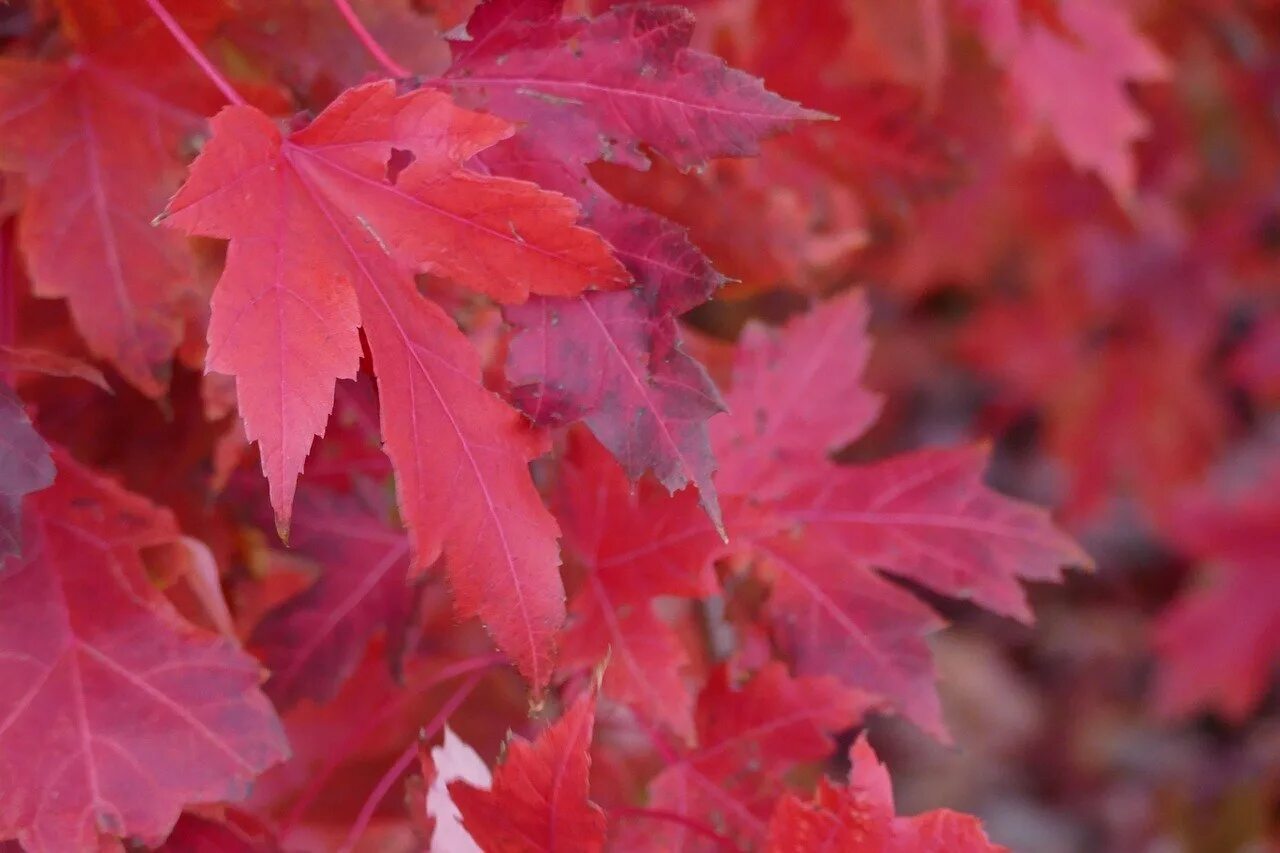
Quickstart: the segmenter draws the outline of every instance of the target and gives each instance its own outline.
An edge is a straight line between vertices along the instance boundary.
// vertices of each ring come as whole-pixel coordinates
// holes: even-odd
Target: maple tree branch
[[[377,808],[393,786],[408,769],[419,754],[421,744],[433,736],[471,693],[485,673],[483,670],[474,673],[461,684],[378,782],[364,803],[339,853],[350,853],[363,835]]]
[[[197,64],[208,79],[232,105],[242,105],[246,103],[244,99],[188,35],[177,21],[161,4],[158,0],[143,0],[146,4],[193,61]]]
[[[353,33],[367,51],[392,77],[403,78],[413,76],[411,71],[391,58],[363,24],[347,0],[332,0],[333,4],[344,19]]]
[[[620,807],[609,810],[610,815],[619,818],[635,818],[659,820],[677,824],[713,841],[724,850],[735,851],[739,849],[730,839],[702,822],[676,812],[658,809],[634,807]]]
[[[313,777],[281,824],[279,834],[282,839],[299,823],[316,798],[324,789],[328,781],[342,764],[361,743],[384,722],[402,710],[408,701],[420,697],[422,692],[454,677],[477,671],[481,674],[504,663],[507,659],[499,653],[468,658],[441,668],[414,691],[406,694],[398,701],[387,704],[370,720],[365,728],[356,731],[331,753],[328,761]]]

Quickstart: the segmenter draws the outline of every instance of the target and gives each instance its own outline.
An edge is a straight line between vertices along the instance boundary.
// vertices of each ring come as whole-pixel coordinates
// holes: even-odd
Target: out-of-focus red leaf
[[[1171,512],[1166,525],[1172,541],[1206,566],[1198,582],[1164,613],[1156,627],[1155,646],[1162,666],[1156,686],[1156,698],[1165,713],[1179,714],[1203,707],[1211,708],[1233,722],[1242,720],[1256,707],[1267,688],[1280,653],[1280,604],[1276,594],[1280,571],[1280,495],[1276,488],[1280,459],[1273,448],[1243,453],[1225,464],[1210,484],[1185,496]]]
[[[1057,10],[1058,27],[1023,18],[1018,0],[961,0],[961,9],[970,16],[994,60],[1004,66],[1017,117],[1029,131],[1040,127],[1051,134],[1068,159],[1077,169],[1096,172],[1123,205],[1132,201],[1136,187],[1137,173],[1131,145],[1149,131],[1149,124],[1133,102],[1127,88],[1129,84],[1167,80],[1170,72],[1167,62],[1151,42],[1136,29],[1124,7],[1095,0],[1063,0]]]
[[[111,389],[105,378],[99,370],[79,359],[60,353],[39,349],[0,346],[0,371],[30,372],[48,376],[81,379],[109,393]]]
[[[6,57],[0,60],[0,166],[25,177],[24,202],[19,220],[19,243],[37,296],[66,299],[77,327],[94,354],[113,363],[129,381],[149,396],[159,396],[167,383],[170,360],[181,339],[183,316],[203,294],[185,238],[148,226],[182,179],[183,151],[203,126],[203,117],[220,104],[218,93],[181,54],[171,37],[152,21],[143,3],[127,0],[112,16],[70,18],[80,25],[75,52],[59,62]],[[171,70],[156,75],[157,62]],[[141,16],[152,25],[138,25]]]
[[[55,469],[48,445],[34,429],[20,400],[5,385],[0,385],[0,558],[20,553],[22,549],[22,504],[25,496],[48,486],[54,481]]]
[[[386,654],[393,673],[399,673],[414,636],[413,624],[417,616],[424,581],[409,582],[409,541],[405,533],[392,529],[357,499],[319,493],[304,497],[292,547],[320,565],[320,576],[310,587],[271,610],[256,626],[248,644],[259,653],[272,675],[264,689],[278,706],[286,709],[304,697],[321,703],[331,699],[363,658],[366,646],[375,633],[386,631]]]
[[[171,514],[93,474],[60,453],[55,485],[29,500],[23,516],[27,545],[22,558],[10,558],[0,577],[0,646],[4,663],[5,716],[0,723],[0,837],[17,837],[28,850],[95,850],[111,837],[135,836],[156,844],[168,834],[185,804],[242,798],[256,775],[288,754],[278,721],[257,685],[261,675],[256,663],[229,640],[188,625],[148,585],[139,549],[171,542],[179,536]]]

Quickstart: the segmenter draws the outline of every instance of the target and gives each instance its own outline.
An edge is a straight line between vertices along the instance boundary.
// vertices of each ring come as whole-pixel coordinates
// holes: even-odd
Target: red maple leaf
[[[1179,714],[1201,707],[1212,708],[1231,721],[1241,721],[1258,705],[1271,681],[1273,669],[1280,656],[1280,601],[1276,597],[1277,561],[1280,550],[1280,500],[1276,488],[1280,457],[1273,447],[1242,452],[1221,467],[1209,484],[1181,498],[1165,522],[1172,540],[1182,551],[1204,562],[1206,568],[1197,585],[1183,594],[1161,617],[1155,631],[1155,643],[1161,666],[1156,687],[1157,702],[1166,713]]]
[[[607,239],[637,284],[631,290],[609,293],[585,293],[573,298],[537,297],[503,312],[516,331],[508,351],[507,372],[517,404],[537,425],[556,425],[581,419],[620,462],[633,480],[650,470],[670,492],[693,482],[713,523],[720,525],[720,510],[712,478],[714,468],[706,422],[724,408],[718,391],[700,364],[683,351],[676,317],[708,300],[724,280],[678,226],[641,208],[620,203],[604,192],[582,165],[567,163],[522,135],[486,153],[485,162],[502,173],[571,195],[583,205],[586,223]]]
[[[670,760],[649,785],[649,803],[654,809],[724,828],[729,836],[745,846],[764,837],[770,811],[778,796],[786,790],[786,775],[797,765],[822,759],[832,752],[832,734],[857,723],[873,703],[866,695],[847,688],[828,678],[793,678],[780,663],[770,663],[742,685],[734,685],[727,667],[719,667],[712,673],[697,702],[697,746]],[[636,834],[625,836],[627,849],[698,850],[706,848],[705,839],[677,822],[645,823]]]
[[[862,387],[859,373],[870,351],[865,329],[867,313],[861,294],[854,293],[826,302],[780,331],[749,327],[740,343],[728,414],[712,423],[713,448],[722,467],[717,484],[726,501],[727,549],[707,544],[712,525],[696,516],[675,517],[678,504],[670,504],[660,529],[674,532],[654,537],[648,524],[632,530],[624,519],[637,512],[611,514],[597,542],[640,540],[631,553],[627,582],[654,595],[670,594],[670,577],[692,582],[709,562],[729,553],[772,587],[763,609],[773,641],[801,674],[833,675],[855,688],[877,693],[933,735],[946,739],[925,635],[944,624],[927,606],[874,570],[887,571],[947,596],[968,599],[998,613],[1031,621],[1020,580],[1057,581],[1062,565],[1089,566],[1088,556],[1052,525],[1046,513],[990,491],[980,481],[988,452],[982,448],[922,451],[863,466],[837,466],[828,456],[861,435],[879,411],[879,397]],[[604,638],[619,624],[621,595],[611,608],[601,608],[598,593],[594,604],[577,612],[577,635]],[[611,493],[608,471],[593,467],[602,496]],[[648,679],[669,678],[649,656]],[[597,567],[588,583],[598,583],[603,559],[586,560]]]
[[[184,316],[203,294],[185,238],[147,225],[181,182],[184,150],[220,101],[217,92],[181,54],[176,44],[139,2],[129,0],[107,14],[78,2],[66,10],[77,39],[72,54],[58,62],[7,57],[0,59],[0,168],[21,173],[25,179],[24,202],[19,221],[19,242],[36,296],[67,299],[76,326],[94,354],[110,361],[131,382],[150,397],[163,394],[173,353],[181,339]],[[172,70],[156,75],[157,64]]]
[[[565,549],[586,571],[570,603],[569,619],[560,640],[559,670],[566,674],[589,669],[608,656],[602,684],[604,694],[665,725],[687,740],[693,737],[693,695],[683,671],[691,661],[675,629],[654,611],[655,599],[662,597],[700,598],[714,593],[718,586],[708,556],[722,549],[724,544],[694,506],[694,496],[686,490],[668,499],[648,478],[634,487],[597,443],[575,439],[563,465],[557,491],[557,515],[564,520]]]
[[[889,773],[862,734],[850,749],[851,772],[847,787],[840,788],[822,778],[813,799],[808,802],[790,794],[780,800],[770,822],[767,850],[771,853],[805,853],[812,851],[858,851],[862,853],[1008,853],[1006,848],[990,843],[977,818],[945,809],[940,809],[911,817],[896,817]]]
[[[60,452],[55,485],[29,498],[24,511],[26,546],[22,558],[10,558],[0,572],[0,656],[5,714],[0,721],[0,837],[17,838],[29,851],[96,849],[100,838],[132,836],[157,844],[172,828],[184,804],[243,798],[253,777],[288,754],[280,727],[268,701],[257,689],[261,670],[229,640],[191,626],[149,585],[140,550],[174,541],[180,536],[171,514],[95,475]]]
[[[644,169],[649,162],[640,145],[646,145],[685,169],[714,157],[754,155],[760,139],[787,130],[795,122],[823,116],[768,92],[759,79],[727,66],[721,58],[688,48],[693,30],[693,14],[679,6],[622,5],[592,19],[562,19],[563,0],[489,0],[478,7],[466,26],[465,37],[452,41],[454,61],[441,80],[463,102],[524,123],[564,159],[591,162],[599,159]]]
[[[504,762],[494,771],[491,787],[486,791],[461,781],[450,783],[447,790],[461,815],[464,827],[483,850],[493,853],[526,853],[571,850],[595,851],[602,850],[605,836],[605,815],[588,797],[591,737],[595,721],[596,698],[593,691],[584,691],[554,724],[541,733],[531,744],[517,737],[508,742]]]
[[[505,121],[456,108],[442,93],[423,90],[399,97],[387,80],[346,91],[307,127],[285,138],[266,116],[249,106],[228,107],[213,120],[214,135],[166,212],[166,222],[187,231],[231,239],[226,268],[215,293],[210,328],[209,369],[236,375],[239,403],[249,439],[258,441],[281,532],[287,530],[295,483],[315,435],[322,433],[332,406],[336,378],[354,378],[361,350],[356,327],[363,325],[378,378],[383,435],[396,471],[400,506],[413,540],[415,565],[423,568],[443,553],[461,615],[480,614],[494,637],[536,686],[548,679],[552,635],[564,617],[554,521],[542,505],[526,466],[541,450],[516,413],[481,385],[478,355],[444,311],[415,292],[411,273],[425,266],[501,301],[520,302],[531,292],[567,294],[627,280],[599,237],[574,225],[578,209],[570,200],[523,182],[479,175],[460,167],[466,159],[511,133]],[[393,149],[411,152],[414,162],[389,177]]]
[[[1044,127],[1076,168],[1097,173],[1121,203],[1129,204],[1136,189],[1136,167],[1130,147],[1150,129],[1147,121],[1137,109],[1127,89],[1129,83],[1162,81],[1170,75],[1167,63],[1154,46],[1137,31],[1125,10],[1098,0],[1061,0],[1050,24],[1043,15],[1023,17],[1023,6],[1039,7],[1014,0],[963,0],[960,7],[974,19],[977,30],[995,61],[1004,66],[1017,120],[1029,130]]]

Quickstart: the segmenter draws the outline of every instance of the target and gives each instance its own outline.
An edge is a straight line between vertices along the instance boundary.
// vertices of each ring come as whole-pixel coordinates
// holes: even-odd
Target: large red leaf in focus
[[[1089,566],[1088,557],[1067,537],[1054,528],[1046,513],[988,490],[980,480],[988,454],[981,448],[922,451],[863,466],[834,466],[827,454],[854,440],[876,417],[880,399],[860,386],[859,373],[868,356],[867,313],[860,293],[831,300],[778,331],[748,330],[741,342],[729,402],[731,414],[713,423],[713,446],[723,469],[722,492],[739,498],[727,524],[734,547],[759,558],[759,568],[774,590],[765,607],[774,639],[791,657],[799,672],[836,675],[855,687],[878,692],[924,729],[946,739],[924,634],[943,626],[928,608],[869,570],[887,570],[947,596],[970,599],[989,609],[1027,621],[1031,618],[1019,580],[1058,580],[1061,565]]]
[[[717,57],[690,49],[694,18],[681,6],[620,5],[593,19],[562,19],[563,0],[490,0],[479,7],[468,22],[465,37],[453,41],[454,61],[443,80],[465,104],[485,108],[509,119],[528,123],[534,132],[565,159],[586,162],[605,160],[644,169],[649,161],[640,146],[646,145],[685,169],[714,157],[755,155],[761,139],[788,130],[794,122],[823,116],[770,93],[759,79],[730,67]]]
[[[598,851],[604,847],[605,815],[588,797],[591,739],[595,721],[595,692],[584,691],[555,723],[530,743],[516,737],[508,742],[504,762],[494,771],[491,788],[484,790],[460,781],[448,784],[448,791],[462,818],[463,826],[481,848],[490,853],[553,853],[564,850]]]
[[[1206,569],[1200,580],[1162,615],[1155,629],[1155,647],[1161,666],[1156,686],[1156,699],[1164,713],[1181,714],[1206,706],[1234,722],[1243,721],[1258,705],[1272,681],[1275,666],[1280,657],[1280,489],[1280,452],[1272,448],[1243,453],[1224,465],[1210,484],[1178,501],[1164,525],[1176,546],[1205,563]]]
[[[148,226],[182,180],[184,150],[203,127],[204,116],[218,107],[221,98],[139,2],[126,2],[106,16],[77,4],[64,11],[67,26],[79,37],[73,54],[59,62],[0,57],[0,169],[21,173],[26,180],[19,222],[20,246],[36,296],[66,299],[76,326],[95,355],[111,361],[132,384],[151,397],[161,396],[167,383],[169,362],[182,337],[184,316],[203,294],[185,238]]]
[[[54,481],[55,471],[49,447],[32,425],[20,399],[6,386],[0,384],[0,558],[20,553],[22,540],[21,508],[23,499],[26,495],[49,486]]]
[[[333,403],[335,378],[354,378],[360,353],[357,325],[363,325],[378,376],[383,435],[397,474],[397,491],[419,568],[443,554],[461,615],[480,615],[497,641],[536,686],[548,679],[552,636],[563,617],[555,522],[542,505],[526,466],[541,451],[518,414],[481,385],[479,357],[448,314],[416,292],[412,272],[425,267],[504,302],[520,302],[531,293],[568,295],[592,286],[613,287],[628,279],[599,237],[574,225],[579,208],[569,199],[520,181],[479,175],[462,169],[463,161],[512,132],[503,120],[458,109],[442,93],[423,90],[398,97],[390,80],[349,89],[307,127],[284,138],[267,116],[249,107],[228,107],[213,120],[215,134],[167,211],[167,222],[183,230],[231,239],[225,270],[214,295],[208,368],[236,375],[239,403],[249,438],[259,442],[280,530],[287,530],[295,484],[315,435],[322,434]],[[393,149],[411,152],[413,163],[388,177]]]
[[[840,788],[823,778],[810,802],[789,794],[780,800],[770,822],[767,849],[768,853],[810,853],[814,851],[858,851],[864,853],[1006,853],[1006,848],[991,843],[976,818],[944,808],[912,817],[896,817],[888,772],[862,734],[850,749],[851,772],[848,787]]]
[[[25,510],[26,548],[22,558],[10,558],[0,576],[0,708],[0,837],[15,837],[29,850],[97,850],[104,838],[130,836],[154,844],[166,837],[185,804],[242,798],[256,775],[288,752],[273,709],[257,687],[261,676],[257,663],[226,639],[186,623],[149,584],[140,550],[178,540],[179,533],[171,514],[78,466],[67,454],[57,454],[58,477],[52,487],[29,498]]]
[[[330,701],[364,657],[366,646],[375,634],[386,631],[386,656],[393,672],[399,673],[412,635],[411,627],[422,595],[422,582],[409,583],[409,542],[405,533],[391,528],[359,499],[319,493],[303,501],[292,544],[296,551],[315,560],[322,568],[316,583],[271,610],[256,626],[249,643],[273,673],[264,689],[281,710],[305,697],[320,702]]]

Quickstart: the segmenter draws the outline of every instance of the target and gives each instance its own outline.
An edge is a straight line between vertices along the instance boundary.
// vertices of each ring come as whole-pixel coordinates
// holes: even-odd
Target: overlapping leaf
[[[487,163],[503,174],[524,178],[575,197],[583,206],[587,223],[607,239],[636,282],[632,289],[614,293],[586,293],[572,299],[537,297],[504,312],[516,331],[508,355],[507,372],[516,402],[536,424],[554,425],[581,419],[635,479],[650,470],[670,492],[693,482],[710,517],[720,525],[720,509],[711,476],[714,469],[706,422],[724,408],[719,393],[701,365],[683,351],[675,318],[708,299],[724,280],[679,227],[641,208],[621,204],[604,192],[581,165],[568,164],[521,136],[485,154]]]
[[[694,505],[692,494],[685,490],[669,499],[648,479],[633,487],[599,446],[587,440],[574,440],[559,482],[557,513],[564,521],[565,547],[587,571],[570,604],[569,619],[561,639],[560,670],[567,673],[589,669],[608,656],[602,687],[604,694],[638,709],[648,718],[662,723],[687,740],[693,735],[693,695],[683,671],[690,659],[676,631],[654,612],[655,599],[662,597],[701,598],[718,589],[708,558],[724,545]]]
[[[494,771],[490,789],[480,789],[464,781],[451,782],[447,788],[462,818],[463,826],[483,850],[501,853],[571,850],[598,851],[604,847],[605,814],[588,797],[591,740],[595,719],[595,693],[583,692],[555,723],[530,743],[516,738],[509,742],[503,763]]]
[[[912,817],[896,817],[889,773],[862,734],[850,749],[851,772],[847,787],[842,789],[822,778],[811,802],[789,794],[780,800],[770,822],[768,843],[765,849],[771,853],[799,853],[803,851],[859,850],[868,853],[922,853],[926,851],[952,851],[956,853],[1008,853],[1007,848],[990,843],[977,818],[946,809],[940,809]]]
[[[294,547],[320,564],[321,574],[312,586],[270,611],[256,627],[250,641],[273,674],[264,689],[278,706],[285,709],[304,697],[320,702],[331,699],[363,658],[368,643],[375,634],[385,631],[387,658],[394,673],[400,671],[414,633],[414,621],[423,583],[409,583],[409,541],[402,532],[391,529],[358,499],[319,495],[306,501],[295,530]]]
[[[19,242],[36,296],[66,299],[77,327],[94,354],[112,362],[131,383],[150,396],[159,396],[167,383],[168,364],[182,336],[184,316],[203,294],[185,238],[147,225],[181,181],[184,150],[220,101],[216,92],[181,55],[176,43],[150,16],[142,3],[131,0],[105,16],[82,3],[67,4],[78,37],[74,53],[59,62],[10,57],[0,58],[0,169],[22,173],[25,180],[24,201],[19,219]],[[175,69],[159,76],[154,71],[156,62]]]
[[[476,10],[466,27],[465,37],[453,41],[454,61],[443,79],[463,102],[531,125],[541,139],[564,159],[588,162],[601,159],[644,169],[648,161],[640,146],[647,145],[685,169],[714,157],[754,155],[760,139],[788,129],[795,121],[821,116],[768,92],[759,79],[727,67],[720,58],[688,48],[694,27],[691,12],[678,6],[620,5],[593,19],[562,19],[563,0],[489,0]]]
[[[869,706],[868,698],[827,678],[792,678],[780,663],[769,664],[743,685],[733,685],[726,667],[713,672],[697,703],[697,746],[666,766],[650,784],[651,807],[724,828],[728,837],[746,848],[763,840],[773,802],[785,791],[785,774],[798,765],[823,759],[833,748],[832,734],[857,723]],[[714,848],[707,840],[675,821],[643,826],[643,833],[625,839],[632,849],[695,851]]]
[[[258,441],[281,531],[287,530],[295,483],[315,435],[322,433],[332,405],[335,379],[354,377],[361,351],[356,327],[363,325],[379,381],[383,435],[396,471],[401,512],[410,530],[416,565],[425,566],[443,553],[461,614],[480,616],[534,684],[546,683],[552,635],[563,617],[554,522],[532,486],[526,462],[541,451],[515,413],[481,385],[478,357],[449,316],[414,290],[412,272],[427,267],[504,302],[521,302],[531,293],[570,294],[591,286],[614,287],[627,279],[601,239],[574,224],[578,209],[570,200],[519,181],[478,175],[460,168],[463,161],[511,133],[504,121],[458,109],[441,93],[423,90],[398,97],[390,81],[350,89],[304,129],[284,137],[268,118],[250,107],[231,107],[214,118],[214,136],[166,212],[166,223],[188,231],[231,239],[226,268],[215,295],[210,326],[209,368],[234,375],[248,438]],[[391,176],[388,171],[393,149],[411,152],[414,162]]]
[[[971,599],[985,608],[1026,621],[1031,619],[1019,581],[1055,581],[1063,566],[1088,566],[1089,560],[1071,540],[1053,527],[1046,513],[987,490],[981,479],[987,456],[985,449],[927,450],[864,466],[836,466],[828,456],[857,437],[875,419],[880,399],[860,385],[860,372],[868,356],[867,311],[861,295],[855,292],[827,302],[782,330],[748,329],[740,345],[728,414],[712,424],[713,447],[722,467],[719,485],[727,507],[728,552],[748,561],[772,590],[762,609],[773,640],[800,674],[831,676],[886,699],[927,731],[946,739],[925,635],[943,626],[939,617],[906,590],[876,573],[881,569],[947,596]],[[633,563],[653,554],[647,570],[630,568],[632,578],[683,577],[689,582],[725,549],[705,546],[711,525],[686,512],[684,522],[668,517],[661,526],[676,533],[649,540],[661,549],[636,545]],[[584,609],[577,631],[602,637],[618,621],[618,607],[599,609]],[[604,537],[630,538],[626,521],[611,521]],[[632,694],[632,705],[643,710],[653,705]],[[607,495],[607,474],[595,474]],[[649,667],[652,684],[664,675]],[[654,583],[651,596],[669,592]]]
[[[253,777],[288,754],[276,716],[257,686],[261,676],[257,664],[227,639],[198,629],[183,620],[149,584],[140,551],[178,539],[172,515],[80,467],[65,454],[58,454],[55,485],[29,498],[23,515],[26,543],[22,557],[9,559],[0,573],[0,709],[0,837],[17,838],[28,851],[94,851],[114,837],[134,836],[155,844],[167,835],[185,804],[243,798]]]

